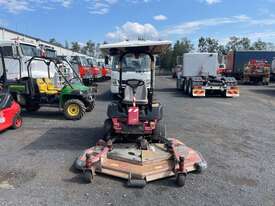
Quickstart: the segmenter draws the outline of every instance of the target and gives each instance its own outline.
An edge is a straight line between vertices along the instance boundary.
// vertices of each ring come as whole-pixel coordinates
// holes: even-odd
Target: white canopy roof
[[[112,50],[116,50],[116,52],[123,53],[127,51],[131,51],[136,49],[139,50],[149,52],[153,54],[159,54],[164,52],[169,48],[172,43],[171,41],[161,41],[138,40],[134,41],[125,41],[116,43],[108,44],[104,44],[100,46],[100,49],[105,53],[106,53],[110,54]]]

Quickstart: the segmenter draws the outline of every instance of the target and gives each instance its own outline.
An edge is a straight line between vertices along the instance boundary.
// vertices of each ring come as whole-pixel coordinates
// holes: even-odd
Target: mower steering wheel
[[[133,89],[135,89],[139,87],[144,85],[145,84],[143,80],[135,79],[130,79],[126,81],[125,84],[129,86]]]

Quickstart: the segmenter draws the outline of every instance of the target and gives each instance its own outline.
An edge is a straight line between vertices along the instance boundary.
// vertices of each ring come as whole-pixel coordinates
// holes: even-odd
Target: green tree
[[[49,38],[49,43],[54,44],[52,45],[63,47],[63,45],[57,41],[56,40],[55,38],[51,38],[50,40]]]
[[[260,39],[257,40],[257,41],[253,43],[253,48],[256,50],[267,50],[268,46],[268,43],[264,42]]]
[[[226,43],[226,48],[228,51],[232,51],[249,50],[253,50],[253,46],[251,46],[251,40],[249,38],[245,37],[241,38],[234,36],[232,38],[231,36],[227,44]]]
[[[71,49],[71,50],[75,52],[80,52],[81,47],[80,46],[78,42],[71,42],[71,46],[72,44]]]
[[[199,40],[198,46],[198,50],[201,52],[211,52],[209,53],[219,52],[220,48],[220,46],[218,40],[215,39],[210,37],[205,37],[207,38],[201,37]]]
[[[69,49],[69,43],[66,39],[65,44],[65,48]]]

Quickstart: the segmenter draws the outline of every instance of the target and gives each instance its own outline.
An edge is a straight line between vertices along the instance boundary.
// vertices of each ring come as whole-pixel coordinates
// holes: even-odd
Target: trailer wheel
[[[178,173],[176,177],[176,183],[179,187],[183,187],[185,185],[186,177],[187,175],[184,173]]]
[[[71,120],[78,120],[82,118],[85,113],[86,109],[85,105],[84,104],[81,100],[75,99],[71,99],[67,101],[66,100],[64,107],[64,114],[66,118],[66,119]]]
[[[189,80],[188,87],[188,95],[191,97],[193,97],[193,93],[192,89],[193,85],[192,84],[192,80]]]
[[[185,95],[187,92],[187,82],[186,84],[187,80],[184,80],[183,87],[183,91]]]
[[[94,179],[93,174],[91,170],[85,170],[83,176],[86,183],[92,183],[93,179]]]

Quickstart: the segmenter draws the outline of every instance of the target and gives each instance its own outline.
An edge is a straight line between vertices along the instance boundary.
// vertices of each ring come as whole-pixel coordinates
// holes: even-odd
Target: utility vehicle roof
[[[100,50],[101,49],[103,53],[112,55],[121,54],[127,52],[148,52],[154,55],[155,54],[160,54],[166,51],[170,46],[172,42],[170,41],[157,41],[141,40],[138,40],[134,41],[125,41],[116,43],[108,44],[104,44],[100,46]]]

